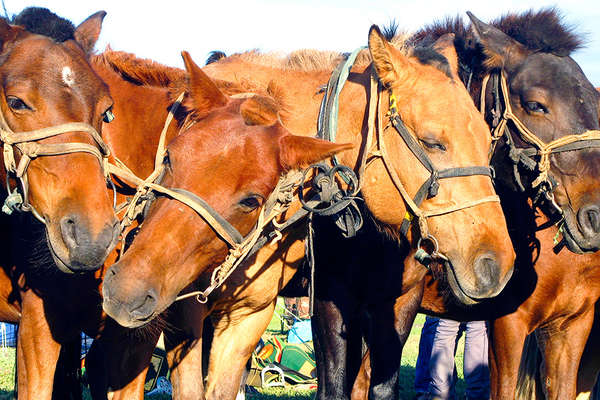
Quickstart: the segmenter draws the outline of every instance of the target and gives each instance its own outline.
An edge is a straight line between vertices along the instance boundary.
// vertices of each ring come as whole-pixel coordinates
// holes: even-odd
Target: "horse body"
[[[0,171],[0,179],[10,183],[10,187],[0,189],[9,211],[30,211],[42,224],[35,222],[29,213],[2,217],[3,247],[0,274],[2,301],[0,316],[2,320],[20,323],[17,351],[19,398],[47,398],[51,397],[54,368],[60,349],[60,342],[72,337],[71,332],[58,322],[62,313],[77,309],[78,303],[60,304],[66,291],[85,304],[87,298],[78,294],[91,284],[97,286],[93,274],[70,275],[74,272],[96,271],[115,245],[118,226],[107,187],[104,166],[108,151],[98,132],[104,119],[108,118],[112,101],[106,86],[91,69],[88,59],[100,32],[104,12],[95,13],[77,27],[44,9],[31,8],[23,11],[10,26],[4,19],[0,19],[0,43],[2,58],[0,72],[2,80],[1,127],[5,150]],[[66,324],[75,323],[76,319],[70,319]]]

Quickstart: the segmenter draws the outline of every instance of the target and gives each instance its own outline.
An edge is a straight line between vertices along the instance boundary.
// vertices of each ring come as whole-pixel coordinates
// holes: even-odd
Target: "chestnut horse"
[[[116,242],[119,225],[113,210],[113,197],[107,189],[105,163],[110,153],[99,135],[102,121],[111,119],[112,100],[106,86],[91,69],[88,58],[99,35],[105,12],[93,14],[76,28],[45,9],[30,8],[23,11],[12,23],[0,18],[0,134],[4,146],[3,159],[0,168],[0,180],[9,184],[1,190],[4,212],[27,211],[31,213],[1,217],[3,236],[0,265],[0,320],[10,322],[20,322],[17,347],[17,360],[20,398],[42,398],[51,396],[52,386],[42,375],[46,365],[55,363],[59,353],[59,342],[64,340],[63,332],[54,329],[53,318],[64,311],[61,284],[69,279],[79,284],[84,278],[71,273],[91,271],[99,268]],[[46,250],[47,259],[36,249],[38,244]],[[45,295],[53,300],[47,303],[41,300]],[[47,344],[47,351],[38,350]]]
[[[276,296],[302,263],[306,226],[304,222],[286,232],[277,244],[264,247],[248,262],[237,268],[225,284],[213,292],[204,306],[192,299],[185,300],[171,308],[167,320],[187,328],[192,337],[187,344],[168,340],[173,369],[172,376],[175,392],[183,398],[202,395],[202,380],[199,376],[202,321],[211,310],[216,331],[209,362],[206,398],[235,398],[243,368],[271,317]],[[411,55],[406,55],[388,43],[374,26],[369,33],[370,50],[379,79],[398,98],[397,107],[405,122],[419,141],[418,147],[439,166],[472,166],[486,163],[490,143],[489,132],[457,77],[456,57],[451,45],[439,45],[449,52],[450,61],[432,49],[415,49]],[[220,262],[222,258],[202,259],[214,248],[197,246],[205,240],[216,240],[199,236],[189,239],[198,228],[174,217],[181,206],[171,201],[152,204],[147,218],[127,253],[110,269],[103,289],[115,304],[105,300],[105,310],[126,326],[140,326],[170,305],[184,287],[204,287],[210,281],[205,269]],[[464,301],[492,296],[499,292],[510,275],[514,255],[504,229],[504,219],[495,202],[485,202],[424,222],[439,241],[439,251],[447,256],[452,267],[453,290]],[[206,69],[213,77],[240,81],[280,95],[287,103],[281,117],[284,125],[296,134],[314,135],[321,99],[315,92],[329,78],[331,64],[312,70],[262,65],[255,60],[262,57],[251,53],[222,60]],[[397,234],[408,209],[394,184],[405,185],[409,193],[416,193],[423,182],[426,169],[413,161],[415,156],[400,137],[392,134],[391,128],[385,138],[391,158],[390,173],[400,178],[394,183],[381,159],[375,157],[364,170],[361,189],[367,205],[379,223]],[[368,92],[373,69],[363,61],[351,74],[340,98],[339,139],[356,144],[356,148],[339,156],[340,163],[360,168],[360,150],[365,151],[369,116],[367,105],[370,98],[372,111],[375,97]],[[440,184],[438,195],[424,202],[423,207],[430,210],[494,195],[486,176],[470,176],[454,180],[452,190],[448,184]],[[423,278],[425,269],[419,266],[401,279],[397,277],[398,269],[387,271],[388,290],[395,294]],[[179,234],[168,236],[178,250],[170,251],[168,247],[152,248],[163,235],[167,226]],[[407,233],[412,247],[416,251],[418,233],[415,228]],[[453,114],[439,113],[450,101],[453,105]],[[382,110],[389,108],[388,99],[382,96]],[[408,246],[404,246],[400,259],[408,254]],[[398,239],[392,242],[394,250],[398,248]],[[400,355],[396,353],[389,356],[397,361]],[[193,250],[192,257],[182,258]],[[435,91],[437,96],[424,96]]]
[[[465,310],[445,300],[432,276],[428,277],[422,308],[424,312],[459,320],[492,319],[490,347],[491,393],[493,399],[514,399],[521,356],[526,336],[534,331],[542,346],[543,363],[540,370],[545,398],[555,399],[575,398],[578,366],[594,319],[594,306],[600,294],[599,254],[577,255],[563,250],[557,254],[553,251],[553,242],[560,234],[556,226],[547,227],[546,222],[557,213],[544,193],[540,198],[533,184],[538,170],[526,167],[509,147],[505,136],[499,140],[492,162],[497,173],[496,186],[500,195],[517,255],[515,275],[497,298]],[[471,83],[473,97],[478,103],[484,76],[495,71],[504,71],[508,85],[512,109],[524,126],[547,142],[589,130],[598,130],[598,94],[568,54],[582,43],[568,28],[563,27],[554,9],[516,15],[508,15],[490,25],[472,18],[473,37],[483,48],[470,47],[468,29],[458,21],[449,21],[429,27],[416,35],[415,40],[423,43],[450,32],[456,33],[455,43],[465,69],[463,80]],[[549,173],[559,185],[554,188],[554,197],[564,216],[566,246],[576,252],[597,250],[596,237],[600,229],[596,219],[600,194],[597,180],[599,155],[597,142],[585,142],[592,147],[552,155]],[[491,127],[499,122],[492,117],[497,105],[504,107],[506,101],[499,87],[487,85],[485,112]],[[518,146],[518,151],[527,145],[515,125],[509,122],[510,136]],[[364,391],[364,375],[353,398],[366,398]],[[538,206],[548,216],[540,215],[532,204]],[[533,398],[531,392],[522,398]]]

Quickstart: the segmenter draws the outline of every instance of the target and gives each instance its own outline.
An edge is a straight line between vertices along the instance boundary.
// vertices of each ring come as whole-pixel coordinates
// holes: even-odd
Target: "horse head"
[[[494,190],[487,158],[491,143],[488,128],[458,77],[458,62],[451,38],[440,38],[433,48],[414,48],[411,54],[406,55],[386,41],[377,28],[373,26],[369,35],[369,48],[379,80],[395,99],[390,100],[391,123],[384,127],[381,141],[385,141],[390,160],[387,170],[394,169],[400,183],[376,186],[366,184],[362,189],[366,203],[376,219],[398,231],[412,218],[412,229],[408,234],[413,247],[427,247],[444,267],[446,276],[454,295],[464,303],[472,303],[499,293],[511,275],[515,255],[509,238],[503,213]],[[403,205],[408,203],[406,196],[400,197],[397,188],[402,185],[422,210],[416,211]],[[367,168],[365,182],[375,178],[374,174],[386,175],[373,162],[373,167]],[[399,204],[396,209],[389,204]]]
[[[115,243],[118,233],[118,224],[112,205],[112,197],[108,192],[103,164],[109,152],[98,133],[104,120],[109,120],[112,101],[107,87],[90,68],[88,58],[99,35],[105,11],[93,14],[76,28],[44,9],[27,9],[15,19],[15,26],[0,18],[0,125],[4,150],[0,178],[8,183],[4,210],[9,213],[16,209],[33,212],[36,217],[45,224],[48,245],[59,269],[65,272],[81,272],[99,269]]]
[[[516,186],[514,182],[537,203],[540,198],[543,212],[563,219],[563,234],[568,248],[575,253],[592,252],[600,249],[600,183],[597,178],[600,169],[598,132],[588,138],[588,133],[599,129],[598,93],[569,54],[582,45],[581,41],[571,30],[560,23],[560,19],[555,10],[543,10],[537,13],[529,12],[519,16],[509,15],[492,24],[483,23],[470,13],[474,42],[483,50],[485,70],[496,73],[495,84],[488,84],[484,96],[488,121],[492,127],[502,123],[499,115],[509,109],[514,117],[505,122],[509,133],[501,139],[502,143],[494,154],[493,164],[506,185]],[[568,138],[576,138],[575,143],[566,143]],[[495,116],[490,113],[495,106]]]

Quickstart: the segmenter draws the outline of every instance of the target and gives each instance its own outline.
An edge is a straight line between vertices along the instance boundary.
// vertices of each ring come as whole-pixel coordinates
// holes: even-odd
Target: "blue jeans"
[[[465,380],[467,387],[466,392],[467,398],[476,400],[489,398],[488,338],[486,325],[484,321],[477,321],[462,323],[450,320],[427,317],[419,343],[419,355],[417,360],[415,378],[415,388],[417,395],[427,393],[445,399],[455,399],[454,387],[457,379],[454,361],[456,346],[462,332],[465,332],[464,370]]]

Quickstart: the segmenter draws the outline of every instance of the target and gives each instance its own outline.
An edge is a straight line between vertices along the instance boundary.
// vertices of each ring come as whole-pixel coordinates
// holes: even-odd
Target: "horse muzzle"
[[[576,215],[569,209],[565,209],[564,216],[563,235],[568,249],[574,253],[579,254],[594,252],[600,250],[600,206],[593,204],[587,204],[579,209]]]

